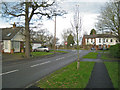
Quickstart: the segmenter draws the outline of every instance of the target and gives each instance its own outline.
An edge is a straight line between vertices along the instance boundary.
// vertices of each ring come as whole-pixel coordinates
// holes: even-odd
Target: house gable
[[[25,41],[25,36],[21,34],[20,30],[11,40],[14,41]]]

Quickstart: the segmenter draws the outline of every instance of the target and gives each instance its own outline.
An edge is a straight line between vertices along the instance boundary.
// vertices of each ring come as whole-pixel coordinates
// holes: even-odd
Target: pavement
[[[91,76],[88,83],[86,87],[87,90],[88,88],[90,89],[94,88],[92,89],[97,88],[102,88],[103,89],[104,88],[114,90],[114,88],[111,80],[105,65],[103,61],[103,60],[100,59],[101,55],[99,52],[98,57],[96,60],[98,62],[96,62],[92,71]]]

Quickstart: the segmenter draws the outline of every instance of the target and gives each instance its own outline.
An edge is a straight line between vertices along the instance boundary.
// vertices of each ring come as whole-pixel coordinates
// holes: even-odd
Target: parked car
[[[96,50],[96,49],[92,47],[91,50]]]
[[[42,51],[49,52],[49,48],[45,46],[41,46],[41,47],[34,48],[33,50],[34,52],[38,51]]]

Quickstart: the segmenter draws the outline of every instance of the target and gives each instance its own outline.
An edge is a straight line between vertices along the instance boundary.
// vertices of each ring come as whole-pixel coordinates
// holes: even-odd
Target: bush
[[[120,44],[116,44],[116,45],[111,46],[109,50],[110,50],[110,55],[116,58],[120,58]]]

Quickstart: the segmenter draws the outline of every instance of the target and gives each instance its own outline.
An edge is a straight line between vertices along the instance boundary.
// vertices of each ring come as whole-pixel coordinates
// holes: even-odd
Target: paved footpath
[[[105,62],[96,62],[93,69],[91,76],[87,85],[86,88],[108,88],[114,90],[114,88],[111,80],[109,76],[108,72],[104,63]],[[100,53],[98,56],[98,60],[100,57]]]

